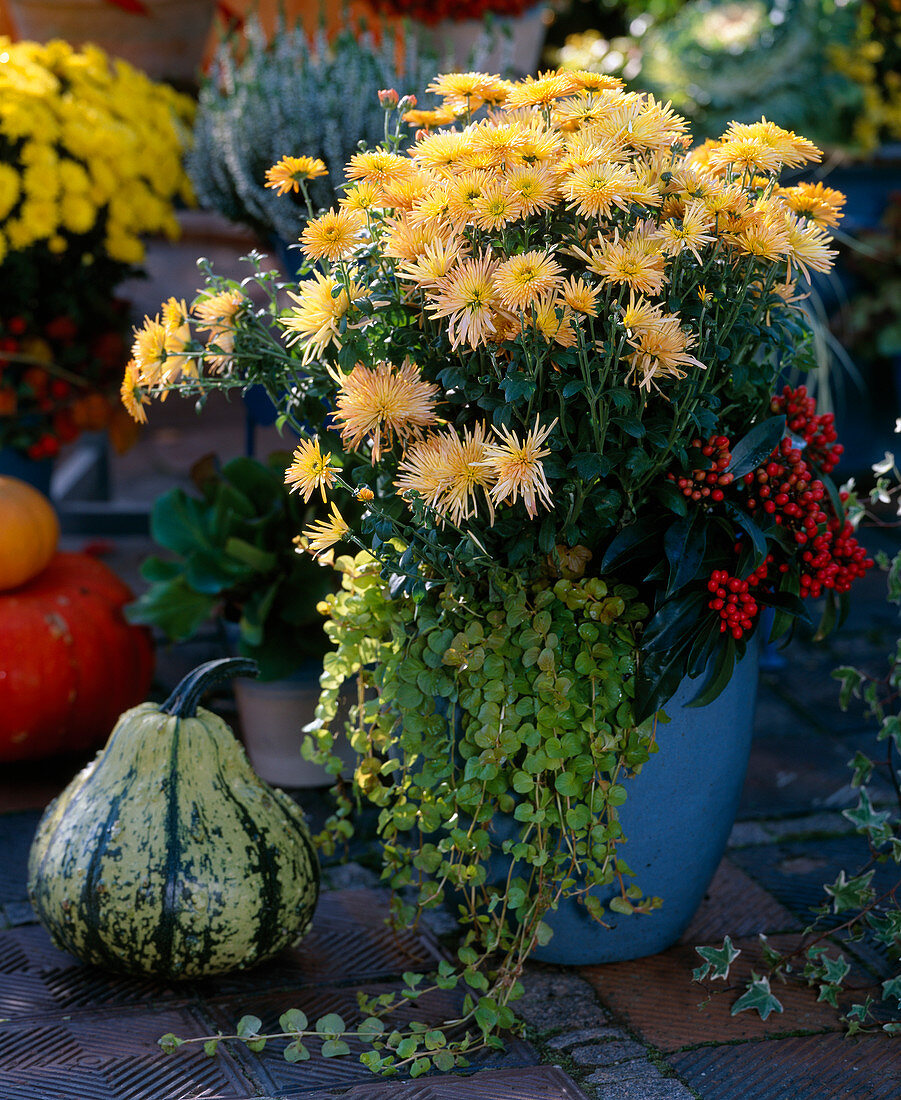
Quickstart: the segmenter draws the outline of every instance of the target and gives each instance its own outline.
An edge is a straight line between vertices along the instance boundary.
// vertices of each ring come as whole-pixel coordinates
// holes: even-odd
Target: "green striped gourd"
[[[142,704],[122,714],[106,746],[47,809],[39,825],[29,857],[29,894],[35,911],[56,944],[82,960],[114,970],[169,979],[196,978],[251,966],[296,941],[307,931],[319,892],[319,865],[300,808],[280,790],[271,788],[254,774],[239,743],[223,720],[196,704],[213,682],[235,675],[256,673],[256,663],[240,657],[205,663],[188,675],[163,705]]]

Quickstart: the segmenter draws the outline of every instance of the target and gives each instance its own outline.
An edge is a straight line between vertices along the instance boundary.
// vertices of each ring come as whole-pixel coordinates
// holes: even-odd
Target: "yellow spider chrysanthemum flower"
[[[392,446],[395,439],[404,441],[418,436],[424,428],[435,422],[434,410],[440,387],[423,380],[417,364],[407,361],[399,368],[382,361],[372,368],[358,363],[349,375],[343,376],[336,402],[335,421],[340,427],[342,441],[353,450],[366,441],[371,445],[373,462],[379,461],[383,445]]]
[[[588,269],[599,275],[605,285],[625,285],[646,294],[658,294],[665,284],[664,257],[658,236],[651,238],[635,230],[622,240],[616,232],[613,238],[590,248],[587,254],[582,253],[586,260]]]
[[[187,353],[192,340],[187,307],[184,301],[170,297],[162,306],[162,323],[165,329],[165,342],[166,358],[161,382],[176,382],[182,375],[197,376],[197,368],[195,360]]]
[[[297,157],[285,156],[274,165],[267,169],[266,176],[266,187],[277,189],[279,195],[292,191],[298,193],[301,189],[301,181],[316,179],[327,174],[327,167],[321,159],[304,156]]]
[[[657,304],[649,302],[640,293],[636,299],[634,291],[630,291],[629,303],[623,308],[620,321],[631,337],[658,329],[672,317],[663,314],[662,310]]]
[[[485,253],[477,257],[465,259],[453,268],[446,277],[440,280],[429,294],[431,301],[428,308],[433,317],[448,317],[448,337],[454,350],[463,343],[474,348],[486,343],[495,330],[494,315],[497,299],[493,276],[498,262]]]
[[[571,347],[576,343],[579,327],[577,319],[563,298],[558,296],[551,291],[538,297],[530,306],[529,312],[522,317],[523,327],[538,332],[546,341],[555,343],[564,348]]]
[[[842,208],[846,201],[845,195],[834,189],[826,186],[821,182],[813,183],[803,182],[798,185],[777,189],[777,193],[793,212],[823,227],[836,227],[843,215]]]
[[[365,213],[373,209],[381,208],[384,204],[384,198],[381,188],[372,183],[364,181],[348,188],[344,196],[339,201],[339,206],[355,212]]]
[[[713,219],[702,202],[695,201],[688,205],[679,221],[668,219],[659,226],[659,233],[662,251],[669,256],[676,256],[685,250],[690,251],[701,264],[701,258],[699,250],[714,242],[716,236],[706,231],[712,227]]]
[[[548,168],[540,166],[522,165],[510,169],[505,176],[506,186],[524,215],[528,216],[553,207],[560,197],[556,174]]]
[[[633,379],[641,389],[649,389],[657,384],[657,378],[685,378],[686,367],[693,366],[705,369],[702,363],[689,353],[689,349],[695,344],[695,337],[682,330],[678,316],[661,317],[654,327],[640,331],[628,341],[634,350],[630,357]]]
[[[785,222],[787,240],[788,278],[791,278],[793,266],[803,272],[806,279],[810,281],[810,270],[825,273],[831,270],[837,252],[827,246],[832,243],[832,238],[825,230],[815,223],[806,223],[791,215],[786,215]]]
[[[778,219],[773,216],[756,218],[748,222],[738,232],[729,232],[728,239],[731,245],[741,254],[753,256],[763,260],[777,262],[788,254],[790,247],[784,218]]]
[[[308,221],[300,237],[303,252],[309,259],[334,261],[344,258],[352,253],[358,242],[358,237],[363,225],[362,215],[357,211],[345,207],[338,210],[329,211],[315,219]]]
[[[735,139],[723,141],[719,146],[711,151],[708,162],[711,170],[715,172],[724,173],[731,171],[738,174],[755,174],[774,175],[781,169],[783,161],[777,150],[755,137],[736,137]]]
[[[334,503],[332,503],[330,518],[312,524],[302,532],[299,541],[299,545],[301,549],[312,554],[314,558],[318,556],[346,537],[350,531],[350,527],[341,515]]]
[[[428,85],[427,90],[441,96],[444,101],[443,107],[458,114],[474,112],[486,103],[503,103],[507,97],[509,84],[498,75],[479,72],[468,72],[464,73],[451,73],[440,75]]]
[[[147,422],[145,407],[150,401],[141,384],[140,373],[136,364],[133,359],[126,366],[120,392],[122,402],[132,419],[139,423],[143,424]]]
[[[382,242],[381,249],[385,256],[404,261],[414,261],[422,257],[430,246],[445,238],[447,231],[437,222],[414,221],[409,215],[405,214],[391,222],[389,231]]]
[[[557,100],[572,94],[579,86],[567,71],[549,71],[534,77],[528,76],[512,85],[504,103],[505,110],[514,110],[521,107],[549,107]]]
[[[384,150],[373,150],[353,154],[346,167],[347,178],[353,180],[361,180],[381,186],[408,178],[414,174],[415,169],[410,159]]]
[[[475,218],[475,202],[492,182],[491,176],[486,171],[477,170],[465,172],[448,180],[447,199],[447,207],[448,217],[455,226],[462,226]]]
[[[237,319],[247,302],[241,290],[233,290],[200,296],[193,304],[193,313],[198,323],[198,331],[208,333],[208,349],[203,359],[211,371],[221,370],[230,364],[234,348]]]
[[[498,443],[485,442],[485,456],[482,463],[494,480],[489,496],[495,505],[507,502],[514,505],[521,496],[529,518],[536,518],[539,503],[549,510],[552,506],[552,497],[541,459],[549,455],[551,451],[543,446],[557,423],[556,417],[551,423],[541,427],[538,418],[521,443],[515,433],[505,427],[492,429],[502,442]]]
[[[628,166],[598,162],[593,164],[578,168],[566,176],[562,185],[568,200],[568,209],[575,209],[579,215],[600,218],[608,218],[614,206],[627,210],[639,181]]]
[[[320,490],[323,502],[327,501],[326,490],[331,488],[335,480],[335,469],[330,465],[331,454],[322,454],[318,438],[314,440],[302,440],[294,451],[291,464],[286,471],[285,482],[290,491],[302,490],[304,502],[308,502],[316,488]]]
[[[600,293],[600,287],[590,287],[582,278],[572,277],[563,282],[560,288],[561,295],[565,303],[575,312],[581,313],[587,316],[597,316],[597,299]]]
[[[316,272],[313,278],[299,284],[299,293],[287,292],[298,307],[288,310],[280,319],[281,325],[289,335],[288,345],[298,342],[304,343],[303,363],[321,354],[330,343],[340,348],[339,323],[349,311],[354,300],[362,295],[360,287],[354,283],[341,287],[335,278]]]
[[[473,225],[490,232],[499,230],[518,220],[521,215],[521,209],[514,195],[501,183],[490,183],[473,202]]]
[[[749,124],[732,122],[722,140],[726,143],[746,141],[757,142],[767,147],[778,160],[779,167],[795,168],[809,162],[819,162],[822,158],[822,151],[806,138],[801,137],[763,118],[760,122]]]
[[[458,116],[453,111],[446,109],[427,110],[417,109],[411,109],[402,115],[403,121],[411,126],[424,129],[429,129],[453,124]]]
[[[473,150],[469,132],[451,131],[442,132],[428,135],[418,141],[410,150],[411,159],[418,165],[428,168],[448,168],[460,162],[465,155]]]
[[[139,385],[149,388],[160,382],[163,377],[165,369],[167,331],[158,316],[154,318],[145,317],[142,327],[134,330],[134,339],[132,347],[132,361],[134,365]]]
[[[502,306],[514,311],[526,309],[544,293],[558,288],[562,284],[563,268],[548,252],[534,250],[511,257],[499,265],[494,274],[494,285]]]
[[[466,243],[460,239],[449,242],[439,240],[427,246],[422,255],[415,260],[409,260],[401,264],[397,272],[399,278],[408,279],[423,287],[433,287],[444,278],[465,253]]]
[[[492,475],[484,464],[486,453],[486,430],[484,424],[477,424],[472,429],[464,428],[462,439],[453,429],[433,434],[408,448],[398,468],[398,477],[395,484],[402,496],[415,491],[426,504],[436,510],[441,518],[446,516],[458,526],[477,513],[479,489],[486,494],[485,498],[489,511],[489,522],[493,524],[494,510],[488,492],[493,482]]]
[[[592,95],[608,91],[615,91],[623,88],[623,81],[616,77],[587,70],[568,70],[567,74],[574,86],[584,93]]]
[[[517,162],[526,138],[526,128],[521,124],[516,122],[503,124],[490,120],[484,120],[468,128],[468,132],[473,152],[487,168],[498,169]]]

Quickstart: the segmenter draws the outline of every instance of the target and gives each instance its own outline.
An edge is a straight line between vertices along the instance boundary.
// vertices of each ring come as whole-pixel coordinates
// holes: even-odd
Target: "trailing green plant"
[[[801,942],[789,952],[776,949],[761,935],[762,965],[760,973],[753,972],[732,1006],[732,1014],[755,1009],[764,1020],[773,1012],[782,1012],[784,1007],[772,988],[773,979],[801,981],[819,990],[817,999],[839,1009],[849,1034],[878,1031],[901,1037],[901,701],[901,637],[882,676],[847,665],[834,670],[833,675],[840,683],[839,704],[845,711],[855,698],[863,700],[865,715],[878,725],[877,740],[883,748],[879,760],[858,749],[850,762],[851,784],[858,792],[857,805],[841,812],[867,844],[868,857],[858,868],[842,869],[834,881],[824,886],[825,897],[802,934]],[[887,958],[894,972],[880,983],[878,997],[868,992],[863,999],[855,999],[844,985],[852,967],[840,946],[843,938],[853,945],[862,942]],[[715,993],[707,983],[717,979],[728,981],[731,966],[741,953],[727,936],[721,946],[696,948],[704,963],[693,974],[711,997]],[[901,475],[892,453],[872,467],[877,479],[869,495],[869,506],[898,505],[901,500]],[[887,599],[901,608],[901,550],[890,559],[883,551],[877,560],[887,574]],[[869,511],[850,483],[842,489],[851,519],[856,525]],[[875,775],[888,779],[895,801],[882,808],[871,784]],[[879,885],[874,879],[877,868],[888,865],[890,870]],[[717,992],[734,993],[734,986]],[[877,514],[869,517],[883,526]],[[895,879],[886,886],[885,877]]]
[[[310,190],[315,207],[330,206],[344,181],[343,166],[361,140],[371,144],[383,138],[384,113],[378,102],[378,90],[396,87],[402,79],[412,86],[423,86],[435,70],[435,61],[420,53],[415,39],[383,28],[378,39],[370,29],[346,26],[329,42],[324,30],[308,36],[300,23],[290,27],[281,16],[273,34],[268,37],[257,17],[250,17],[241,32],[222,38],[200,90],[192,150],[186,164],[200,205],[217,210],[232,221],[248,225],[265,238],[275,235],[288,242],[296,241],[299,220],[306,216],[306,208],[293,197],[281,198],[266,186],[266,170],[283,156],[301,153],[322,159],[330,169],[329,176],[313,181]]]
[[[335,587],[331,573],[297,551],[292,540],[300,525],[316,515],[316,502],[306,505],[289,493],[283,478],[291,455],[275,453],[264,463],[243,456],[220,466],[212,456],[195,465],[191,475],[199,495],[175,487],[155,500],[151,516],[151,536],[169,555],[165,557],[151,556],[140,569],[149,586],[125,611],[129,621],[157,627],[169,640],[179,642],[194,636],[203,623],[217,619],[238,626],[238,652],[259,662],[261,680],[276,680],[292,674],[304,660],[320,660],[328,645],[317,604]]]

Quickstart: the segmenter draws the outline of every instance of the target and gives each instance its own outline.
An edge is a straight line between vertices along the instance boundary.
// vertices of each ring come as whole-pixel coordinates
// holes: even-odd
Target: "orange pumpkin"
[[[13,591],[0,593],[0,762],[40,758],[56,753],[81,752],[104,743],[120,713],[146,699],[153,671],[153,650],[148,630],[126,623],[121,607],[133,597],[129,589],[105,564],[85,554],[57,553],[42,574]]]
[[[56,514],[49,500],[35,488],[23,481],[9,476],[0,476],[0,591],[14,588],[32,579],[46,567],[56,551],[60,530]]]

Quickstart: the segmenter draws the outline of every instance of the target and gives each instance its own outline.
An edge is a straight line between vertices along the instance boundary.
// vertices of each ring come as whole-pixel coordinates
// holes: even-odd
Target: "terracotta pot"
[[[483,20],[443,20],[436,24],[414,24],[422,45],[437,52],[440,71],[467,71],[474,70],[505,75],[514,74],[520,76],[537,73],[547,29],[546,17],[547,7],[544,3],[537,3],[518,16],[497,16],[493,21],[492,30],[487,30]]]
[[[336,780],[324,768],[303,758],[300,752],[304,727],[313,720],[320,693],[319,680],[321,665],[310,664],[289,680],[263,681],[240,677],[233,682],[243,742],[252,766],[258,775],[267,782],[280,787],[303,788],[331,786]],[[347,738],[340,734],[335,741],[335,753],[346,763],[342,774],[349,778],[357,759]]]
[[[112,56],[122,58],[155,79],[168,81],[180,86],[196,84],[216,6],[216,0],[141,0],[133,5],[137,10],[128,10],[111,0],[6,0],[18,38],[42,42],[59,37],[77,47],[91,41]]]

